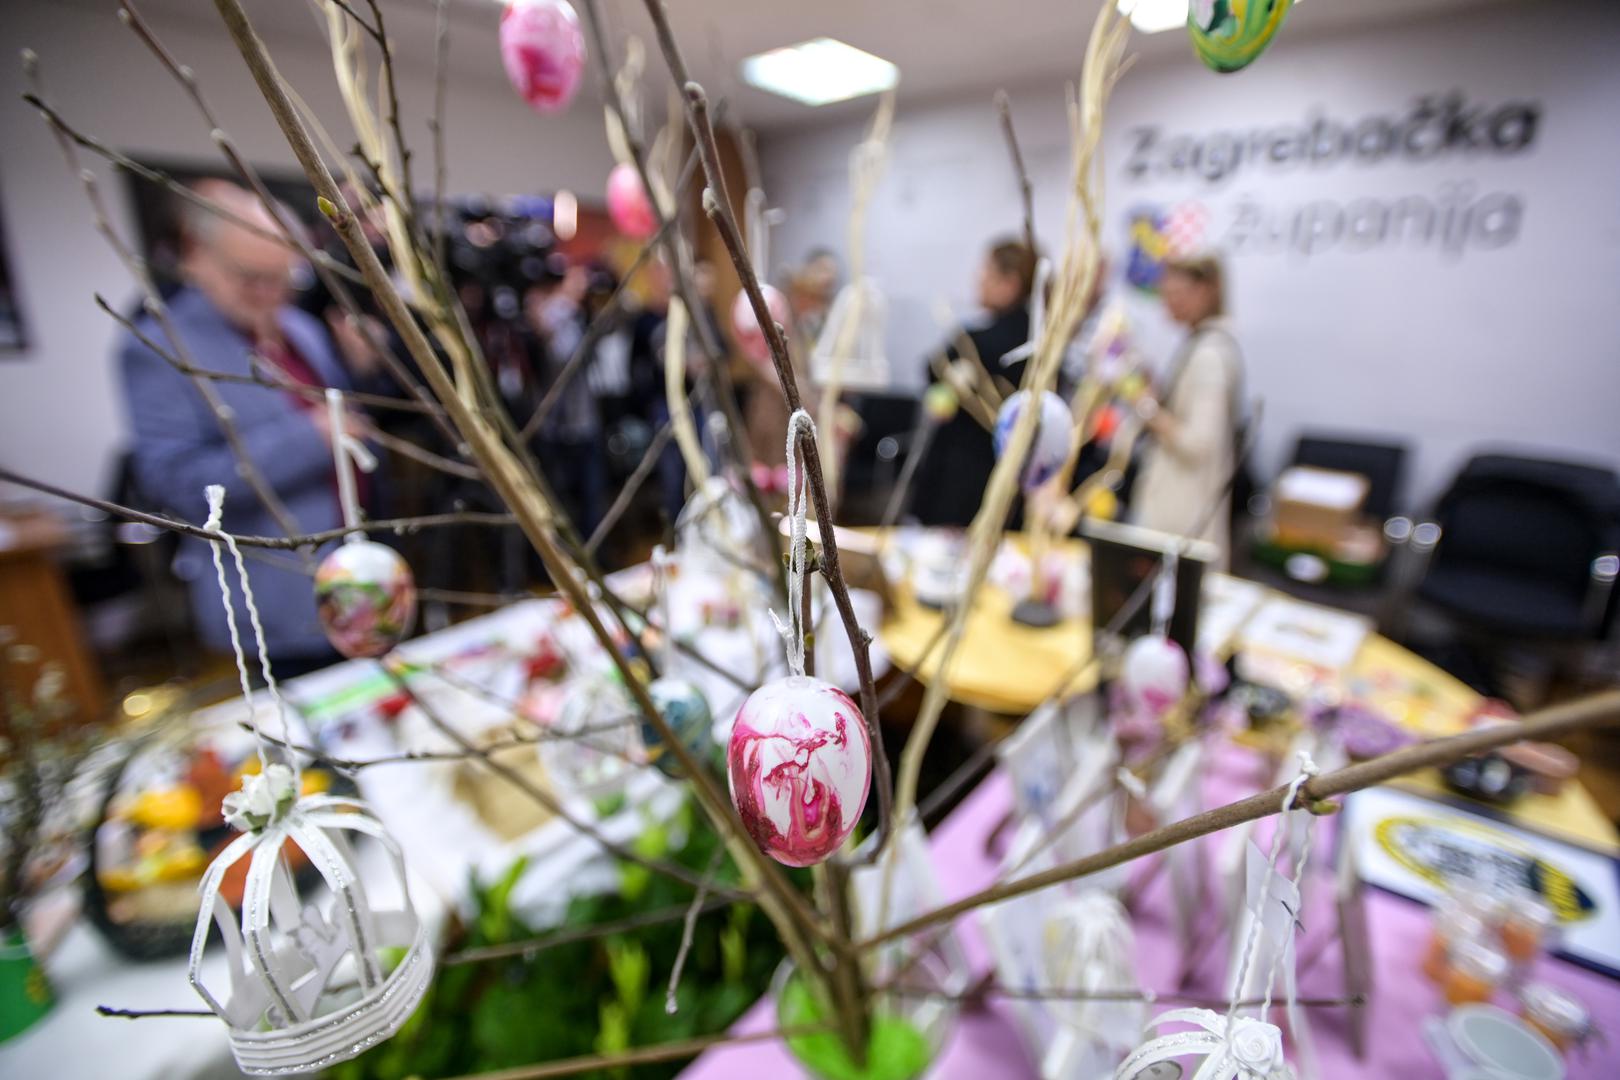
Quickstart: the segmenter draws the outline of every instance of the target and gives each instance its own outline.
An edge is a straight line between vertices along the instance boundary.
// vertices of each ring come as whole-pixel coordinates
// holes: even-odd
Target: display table
[[[1425,906],[1371,889],[1365,895],[1373,986],[1365,1019],[1369,1037],[1365,1060],[1357,1060],[1349,1048],[1347,1007],[1308,1010],[1322,1077],[1328,1080],[1363,1077],[1385,1080],[1434,1080],[1440,1070],[1422,1038],[1423,1019],[1444,1012],[1444,1001],[1418,968],[1429,944],[1430,922]],[[990,885],[996,878],[1000,852],[986,849],[986,840],[1011,807],[1010,785],[998,772],[981,784],[931,836],[934,864],[946,899],[956,899]],[[963,1012],[932,1077],[1007,1080],[1038,1075],[1020,1041],[1008,1000],[991,996],[986,1007]],[[1172,931],[1168,875],[1157,875],[1136,906],[1137,969],[1145,987],[1170,991],[1180,959]],[[1319,950],[1319,944],[1333,933],[1330,889],[1325,878],[1309,891],[1299,956],[1321,958],[1299,977],[1303,997],[1343,997],[1342,969],[1336,944]],[[795,1066],[781,1043],[764,1042],[710,1050],[681,1075],[688,1080],[733,1080],[797,1075]],[[1620,982],[1555,959],[1542,958],[1535,975],[1581,997],[1603,1031],[1620,1031]],[[1219,751],[1203,780],[1204,805],[1217,805],[1270,785],[1261,756],[1232,746]],[[1620,1039],[1591,1045],[1587,1058],[1572,1055],[1568,1063],[1570,1080],[1603,1080],[1620,1075]],[[1185,990],[1218,996],[1225,971],[1225,950],[1212,948]],[[969,914],[955,923],[967,953],[978,972],[990,970],[989,956],[977,917]],[[775,1024],[773,1003],[764,1000],[733,1028],[737,1033],[766,1031]],[[1323,819],[1317,843],[1332,846],[1332,819]],[[1218,834],[1202,840],[1212,851],[1227,838]],[[1145,873],[1152,860],[1143,860],[1136,873]]]
[[[1011,621],[1013,598],[988,582],[979,592],[966,620],[963,640],[945,676],[949,698],[961,704],[1015,716],[1025,715],[1064,690],[1073,695],[1095,688],[1095,672],[1085,672],[1065,689],[1058,684],[1092,648],[1090,618],[1069,616],[1050,629],[1035,629]],[[1347,694],[1377,709],[1419,737],[1439,737],[1459,733],[1482,703],[1481,696],[1461,681],[1378,633],[1368,633],[1345,671],[1337,677]],[[1528,794],[1514,805],[1509,819],[1607,853],[1620,853],[1620,835],[1581,783],[1567,783],[1556,797]],[[938,677],[943,646],[937,639],[946,614],[918,603],[908,585],[896,586],[892,604],[878,635],[892,662],[927,684]],[[1279,595],[1256,584],[1210,573],[1205,590],[1251,589],[1268,598]],[[1435,792],[1442,789],[1437,771],[1429,770],[1399,782],[1416,790]],[[1085,545],[1072,540],[1059,547],[1068,558],[1085,559]],[[1210,649],[1230,649],[1232,641],[1208,642]]]

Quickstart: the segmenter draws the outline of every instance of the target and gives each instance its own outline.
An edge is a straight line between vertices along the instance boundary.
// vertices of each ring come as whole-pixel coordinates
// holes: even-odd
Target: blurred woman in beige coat
[[[1172,361],[1159,398],[1143,397],[1137,409],[1153,439],[1133,499],[1135,521],[1147,528],[1215,543],[1223,570],[1229,562],[1230,506],[1228,483],[1233,472],[1243,384],[1242,356],[1225,318],[1224,276],[1220,262],[1210,255],[1169,262],[1161,282],[1161,298],[1170,317],[1189,331]]]

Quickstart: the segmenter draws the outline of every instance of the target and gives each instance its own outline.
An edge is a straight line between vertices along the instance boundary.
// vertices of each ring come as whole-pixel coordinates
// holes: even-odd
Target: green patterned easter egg
[[[1246,67],[1257,58],[1275,36],[1294,0],[1192,0],[1189,8],[1188,29],[1196,53],[1207,66],[1218,73],[1231,73]]]

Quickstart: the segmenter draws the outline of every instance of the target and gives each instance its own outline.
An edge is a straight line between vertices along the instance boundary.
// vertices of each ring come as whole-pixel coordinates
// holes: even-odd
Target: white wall
[[[112,3],[84,5],[66,0],[6,0],[0,7],[0,40],[7,47],[0,68],[0,187],[12,273],[20,292],[31,347],[22,354],[0,353],[0,464],[80,492],[100,492],[125,428],[111,353],[116,327],[92,303],[96,291],[121,307],[135,296],[129,277],[92,228],[83,195],[37,114],[18,100],[24,85],[15,57],[27,45],[41,56],[48,94],[77,127],[136,157],[213,161],[206,129],[179,88],[116,20]],[[599,190],[612,163],[603,133],[601,108],[582,99],[563,116],[542,118],[530,112],[505,84],[492,36],[483,69],[452,63],[447,125],[450,191],[543,192],[566,186],[586,193]],[[250,160],[263,167],[296,171],[296,165],[223,32],[208,21],[213,7],[201,4],[193,20],[147,14],[173,52],[194,68],[215,110]],[[267,39],[284,74],[344,146],[349,143],[327,55],[309,40]],[[431,110],[432,67],[413,63],[403,70],[400,91],[422,170],[431,167],[425,118]],[[125,180],[98,166],[104,189],[127,227]]]
[[[1405,437],[1416,451],[1409,491],[1420,499],[1435,493],[1468,452],[1487,442],[1620,462],[1620,125],[1620,6],[1543,0],[1322,39],[1282,37],[1251,69],[1233,76],[1215,77],[1188,55],[1142,64],[1123,79],[1108,116],[1106,221],[1116,280],[1125,267],[1127,211],[1144,202],[1170,207],[1194,199],[1210,211],[1207,242],[1227,249],[1237,330],[1247,355],[1250,391],[1265,396],[1267,416],[1260,460],[1269,471],[1304,426]],[[1019,230],[1018,198],[987,91],[957,101],[902,109],[896,119],[890,167],[871,214],[869,260],[890,299],[889,353],[900,378],[915,385],[924,377],[919,357],[942,337],[931,311],[937,297],[966,310],[974,268],[987,239]],[[1532,100],[1541,106],[1533,143],[1523,151],[1283,169],[1246,163],[1219,183],[1191,174],[1134,181],[1127,175],[1135,127],[1157,124],[1163,136],[1241,133],[1307,122],[1313,109],[1351,123],[1376,113],[1402,119],[1421,95],[1454,91],[1480,107]],[[1452,254],[1437,243],[1325,244],[1309,256],[1286,245],[1233,245],[1244,204],[1281,216],[1286,240],[1298,207],[1323,201],[1355,209],[1363,226],[1377,224],[1366,198],[1386,204],[1409,196],[1473,206],[1488,194],[1490,236]],[[848,125],[771,137],[764,144],[764,170],[772,201],[790,211],[774,245],[784,263],[823,243],[842,248],[848,199],[845,159],[860,127]],[[1012,88],[1016,120],[1036,188],[1037,230],[1050,250],[1062,224],[1068,153],[1060,84]],[[1175,340],[1153,305],[1116,286],[1128,299],[1142,341],[1161,359]],[[1504,216],[1507,197],[1523,206],[1516,230]]]

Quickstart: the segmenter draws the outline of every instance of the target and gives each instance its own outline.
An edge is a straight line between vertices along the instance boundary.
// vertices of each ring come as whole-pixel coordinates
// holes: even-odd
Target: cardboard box
[[[1281,544],[1333,550],[1357,523],[1370,486],[1368,479],[1361,474],[1303,466],[1291,466],[1280,475],[1273,488],[1273,516],[1276,540]]]

